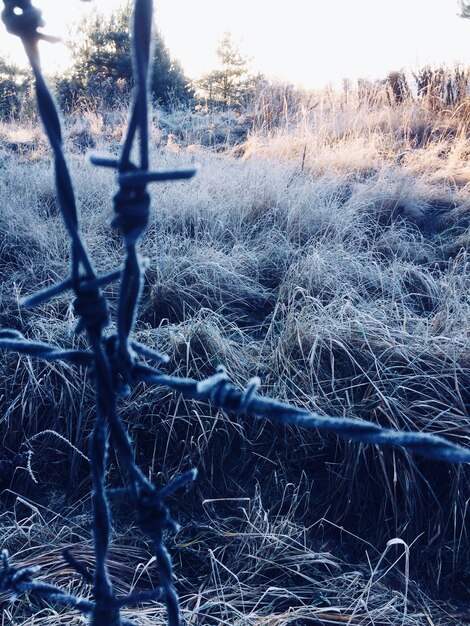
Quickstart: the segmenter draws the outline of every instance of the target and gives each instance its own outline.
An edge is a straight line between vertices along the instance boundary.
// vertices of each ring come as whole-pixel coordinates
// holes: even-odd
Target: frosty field
[[[469,438],[470,188],[468,106],[438,110],[423,99],[392,106],[348,105],[321,99],[289,108],[276,121],[267,105],[244,113],[154,111],[152,161],[158,168],[199,164],[199,174],[193,181],[152,187],[152,221],[141,247],[149,262],[137,326],[137,339],[170,355],[167,371],[197,378],[210,375],[222,363],[240,388],[254,375],[262,379],[260,392],[327,415],[359,417],[394,429],[435,433],[466,446]],[[463,624],[468,620],[469,568],[468,503],[470,499],[469,468],[421,459],[403,450],[350,443],[331,436],[230,415],[161,388],[138,386],[121,408],[142,468],[157,484],[192,466],[199,468],[198,482],[173,502],[182,529],[168,544],[173,556],[185,623],[270,626],[324,624]],[[4,352],[0,362],[1,506],[0,527],[4,543],[17,563],[40,564],[43,579],[88,593],[59,555],[69,545],[84,562],[92,562],[87,440],[93,424],[93,390],[70,365],[51,364]],[[0,326],[21,330],[29,338],[67,346],[79,346],[70,299],[62,296],[32,311],[19,306],[19,299],[68,275],[68,244],[56,203],[51,156],[39,126],[30,121],[0,125]],[[116,153],[127,119],[125,111],[82,112],[66,120],[66,147],[82,215],[82,228],[92,259],[102,272],[116,268],[122,256],[121,243],[110,225],[114,175],[89,165],[87,150]],[[126,505],[116,502],[115,524],[118,534],[111,548],[111,573],[119,591],[142,590],[151,586],[151,555],[128,520]],[[49,626],[84,623],[71,611],[17,602],[9,605],[2,595],[2,624]],[[141,625],[166,623],[162,606],[155,603],[124,613]],[[119,484],[122,467],[112,458],[108,484]],[[106,292],[115,308],[117,293],[111,285]]]

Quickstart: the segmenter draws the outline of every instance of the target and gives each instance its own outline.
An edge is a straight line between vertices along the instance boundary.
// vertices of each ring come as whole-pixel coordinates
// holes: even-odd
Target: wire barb
[[[88,615],[93,609],[93,603],[73,595],[65,593],[53,585],[38,582],[34,580],[34,576],[39,572],[40,568],[39,566],[16,568],[10,564],[9,555],[8,551],[4,549],[1,554],[0,585],[0,592],[10,592],[10,601],[15,601],[22,593],[27,593],[43,601],[50,601],[75,608]]]
[[[43,289],[31,295],[20,299],[20,306],[27,307],[34,307],[54,297],[74,288],[74,282],[72,278],[69,278],[64,281]],[[121,277],[122,270],[116,270],[114,271],[89,281],[85,279],[82,283],[82,288],[89,289],[103,287],[117,280]]]

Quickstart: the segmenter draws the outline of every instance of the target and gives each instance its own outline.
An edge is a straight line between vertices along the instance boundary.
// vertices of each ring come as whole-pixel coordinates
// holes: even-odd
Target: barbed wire
[[[97,275],[80,234],[79,217],[70,176],[63,149],[60,120],[52,97],[41,71],[37,44],[39,40],[57,41],[37,30],[44,25],[40,11],[31,5],[31,0],[4,0],[2,18],[8,31],[21,38],[34,75],[39,113],[53,151],[58,202],[71,242],[71,260],[70,277],[21,300],[22,306],[35,306],[69,290],[74,293],[73,309],[80,320],[75,332],[87,331],[89,350],[65,349],[45,343],[27,340],[18,330],[0,329],[0,348],[47,361],[64,361],[76,366],[92,368],[96,390],[96,416],[90,442],[89,457],[93,487],[93,529],[95,561],[93,574],[68,551],[63,552],[64,559],[92,588],[92,601],[65,593],[55,586],[33,580],[38,570],[34,567],[16,568],[10,565],[8,552],[1,553],[0,591],[8,591],[13,599],[24,591],[38,598],[69,606],[89,616],[91,626],[132,626],[131,622],[120,617],[120,607],[151,601],[165,602],[169,626],[179,626],[179,602],[173,583],[172,561],[163,541],[164,531],[177,531],[178,525],[172,518],[166,502],[167,498],[196,479],[196,470],[192,469],[176,477],[165,486],[157,488],[147,478],[135,462],[132,444],[116,406],[118,396],[127,396],[135,383],[170,387],[188,398],[203,401],[222,409],[276,422],[327,431],[350,440],[381,446],[401,446],[424,456],[453,463],[470,463],[470,449],[429,433],[396,431],[356,418],[324,416],[257,393],[261,381],[254,377],[243,391],[232,384],[225,369],[221,366],[214,375],[201,381],[165,374],[160,368],[169,358],[131,339],[142,288],[142,275],[146,265],[139,253],[138,242],[148,224],[150,205],[148,183],[188,179],[195,175],[196,168],[151,172],[149,168],[149,146],[147,84],[151,50],[152,0],[135,0],[132,24],[135,90],[127,131],[120,158],[92,157],[92,163],[97,166],[116,169],[119,189],[114,198],[115,219],[112,224],[121,232],[125,245],[126,255],[123,267],[101,276]],[[109,575],[107,558],[111,527],[108,497],[112,492],[105,487],[109,439],[125,469],[127,484],[123,492],[130,498],[136,512],[136,524],[152,542],[161,584],[152,591],[117,597]],[[107,302],[100,288],[118,279],[120,284],[116,334],[105,335],[104,330],[109,322]],[[139,165],[131,161],[132,148],[137,142],[139,147]],[[154,367],[148,365],[138,357],[153,361]]]
[[[1,557],[0,582],[0,592],[8,592],[13,602],[19,595],[26,593],[35,598],[74,608],[84,614],[91,614],[94,609],[94,602],[65,592],[54,585],[34,580],[34,576],[40,572],[40,566],[16,568],[10,564],[8,550],[2,550]],[[152,590],[132,594],[114,599],[110,606],[112,610],[117,610],[123,606],[131,606],[154,600],[161,600],[163,596],[163,591],[160,587]],[[63,550],[64,560],[74,567],[83,577],[86,582],[91,582],[89,573],[85,573],[84,567],[69,551]],[[120,626],[136,626],[134,622],[121,618]],[[107,622],[101,621],[102,626]]]
[[[399,431],[381,426],[362,419],[342,416],[326,416],[272,398],[260,396],[256,392],[262,382],[256,377],[250,380],[245,390],[241,390],[232,383],[224,367],[219,367],[215,375],[199,381],[195,379],[169,375],[143,363],[135,363],[132,369],[132,384],[142,382],[149,385],[167,387],[179,392],[186,398],[209,403],[214,407],[241,415],[249,414],[260,419],[267,419],[274,422],[328,432],[346,439],[374,445],[403,447],[426,458],[453,463],[470,463],[470,449],[435,434],[411,431]],[[40,344],[42,353],[38,354],[35,343],[12,341],[0,338],[0,347],[19,351],[15,346],[20,346],[23,354],[47,360],[57,360],[60,350],[52,345]],[[133,346],[144,356],[159,363],[166,363],[170,359],[166,356],[133,342]],[[82,352],[87,358],[80,356],[80,360],[72,351],[72,359],[79,364],[81,359],[89,364],[93,357],[89,352]],[[27,352],[30,344],[31,351]]]
[[[146,348],[130,340],[141,290],[143,265],[138,254],[137,243],[148,222],[150,199],[146,186],[148,182],[189,178],[195,174],[195,169],[166,172],[149,172],[147,81],[150,56],[153,3],[149,0],[135,0],[132,29],[136,89],[127,133],[120,159],[94,160],[97,165],[117,168],[119,189],[114,199],[115,218],[114,224],[122,233],[126,246],[126,257],[123,269],[103,276],[97,276],[80,234],[78,213],[71,178],[63,151],[61,125],[53,99],[41,72],[38,44],[40,40],[56,41],[37,30],[44,25],[40,10],[33,6],[30,0],[4,0],[2,18],[9,32],[21,38],[33,72],[39,113],[53,152],[58,203],[71,241],[71,269],[69,278],[27,299],[24,304],[35,305],[67,290],[74,291],[73,308],[80,321],[75,332],[86,331],[91,350],[61,350],[40,342],[28,342],[18,331],[6,330],[0,332],[0,347],[48,360],[62,360],[81,365],[93,365],[96,393],[96,417],[91,437],[89,454],[93,487],[93,527],[95,562],[93,577],[93,602],[85,603],[65,594],[60,596],[31,579],[36,570],[29,568],[14,573],[5,556],[3,587],[10,585],[11,590],[34,590],[36,595],[66,603],[90,615],[91,626],[119,626],[124,624],[119,610],[130,598],[117,598],[108,572],[107,557],[111,531],[110,512],[105,485],[109,437],[127,473],[128,492],[136,510],[137,523],[152,541],[159,571],[161,587],[145,599],[163,599],[167,607],[169,625],[179,625],[178,598],[173,586],[171,559],[163,543],[163,531],[176,529],[165,502],[166,496],[195,478],[195,471],[188,472],[161,489],[154,487],[135,463],[131,442],[116,409],[116,396],[128,394],[131,372],[137,352],[150,354]],[[107,303],[100,288],[115,279],[121,280],[116,336],[104,338],[103,331],[109,321]],[[138,134],[140,151],[140,165],[133,164],[129,158]],[[17,580],[23,580],[23,587],[18,587]]]

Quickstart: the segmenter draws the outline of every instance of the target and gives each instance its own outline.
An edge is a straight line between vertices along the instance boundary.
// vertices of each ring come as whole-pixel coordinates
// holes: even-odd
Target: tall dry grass
[[[438,433],[466,446],[469,429],[469,309],[470,175],[466,112],[432,110],[424,103],[409,102],[402,106],[354,107],[323,101],[283,111],[274,127],[263,122],[263,108],[245,115],[179,112],[155,115],[153,162],[163,167],[195,160],[202,166],[196,181],[154,188],[152,222],[142,245],[150,261],[137,330],[140,339],[170,354],[170,371],[202,378],[222,363],[240,386],[253,375],[262,376],[262,392],[326,414],[357,416],[389,427]],[[182,399],[166,389],[138,386],[123,411],[141,463],[159,482],[194,464],[202,476],[182,507],[183,529],[172,544],[188,623],[297,623],[405,624],[448,623],[467,593],[469,470],[413,457],[405,451],[350,444],[322,434],[240,419]],[[4,544],[20,562],[34,557],[51,580],[65,580],[56,560],[58,547],[78,542],[78,556],[89,554],[87,461],[62,440],[47,431],[56,431],[85,454],[93,417],[93,395],[83,376],[71,367],[5,354],[0,365],[0,417]],[[74,315],[67,298],[53,300],[36,311],[21,310],[19,298],[67,274],[68,247],[55,202],[50,157],[37,128],[0,127],[0,325],[26,330],[27,336],[64,345],[76,344]],[[108,172],[91,168],[83,153],[89,148],[114,151],[122,133],[124,113],[88,114],[67,121],[67,146],[82,213],[82,228],[96,266],[105,271],[117,266],[120,242],[109,226],[114,180]],[[116,574],[124,588],[148,586],[148,554],[136,552],[134,532],[121,535],[115,548]],[[38,608],[34,624],[69,623],[67,614]],[[4,605],[3,623],[32,623],[21,607]],[[163,619],[159,606],[139,611],[138,624]],[[120,467],[113,463],[109,483],[119,483]],[[438,607],[423,592],[445,599]],[[115,307],[117,295],[111,285],[108,289]]]

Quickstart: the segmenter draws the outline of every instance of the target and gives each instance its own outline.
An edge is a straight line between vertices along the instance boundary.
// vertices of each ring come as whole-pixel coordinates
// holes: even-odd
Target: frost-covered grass
[[[255,115],[172,113],[155,115],[153,164],[162,167],[199,162],[201,171],[195,181],[154,186],[152,222],[143,242],[143,253],[150,259],[137,328],[138,339],[170,354],[169,372],[202,378],[223,363],[238,385],[259,374],[263,392],[330,415],[360,417],[393,428],[435,432],[466,446],[469,432],[470,174],[465,119],[411,102],[407,106],[374,110],[317,107],[293,112],[277,128],[252,130]],[[174,501],[183,528],[170,544],[175,560],[184,615],[189,623],[278,624],[290,623],[415,624],[439,623],[468,594],[468,469],[425,461],[400,450],[370,448],[322,435],[229,416],[181,398],[164,388],[150,389],[139,386],[121,408],[141,461],[158,483],[191,466],[198,466],[200,479],[181,501]],[[77,556],[90,555],[88,462],[55,436],[46,433],[28,444],[28,439],[44,430],[56,430],[85,454],[93,417],[93,393],[83,373],[65,365],[38,362],[6,353],[1,359],[0,409],[4,544],[19,562],[42,562],[47,579],[67,585],[68,568],[58,568],[59,547],[76,544]],[[19,298],[68,275],[68,245],[55,202],[50,154],[36,127],[0,127],[0,326],[17,328],[30,337],[64,345],[77,345],[70,299],[58,298],[32,312],[19,308]],[[115,151],[123,133],[125,111],[99,116],[90,113],[67,121],[66,144],[82,213],[82,228],[96,266],[104,271],[117,267],[123,258],[120,240],[109,226],[115,185],[112,173],[91,168],[84,155],[86,148]],[[118,502],[114,573],[123,590],[149,585],[148,554],[128,525],[126,507]],[[28,624],[32,621],[19,604],[4,609],[3,624]],[[51,609],[42,609],[33,622],[41,626],[70,623]],[[164,623],[160,606],[138,610],[138,624]],[[438,609],[413,580],[435,600],[438,592],[454,601]],[[120,468],[113,460],[108,481],[119,484]],[[206,138],[226,125],[217,142]],[[115,307],[116,288],[106,290]],[[30,472],[25,452],[32,451]]]

